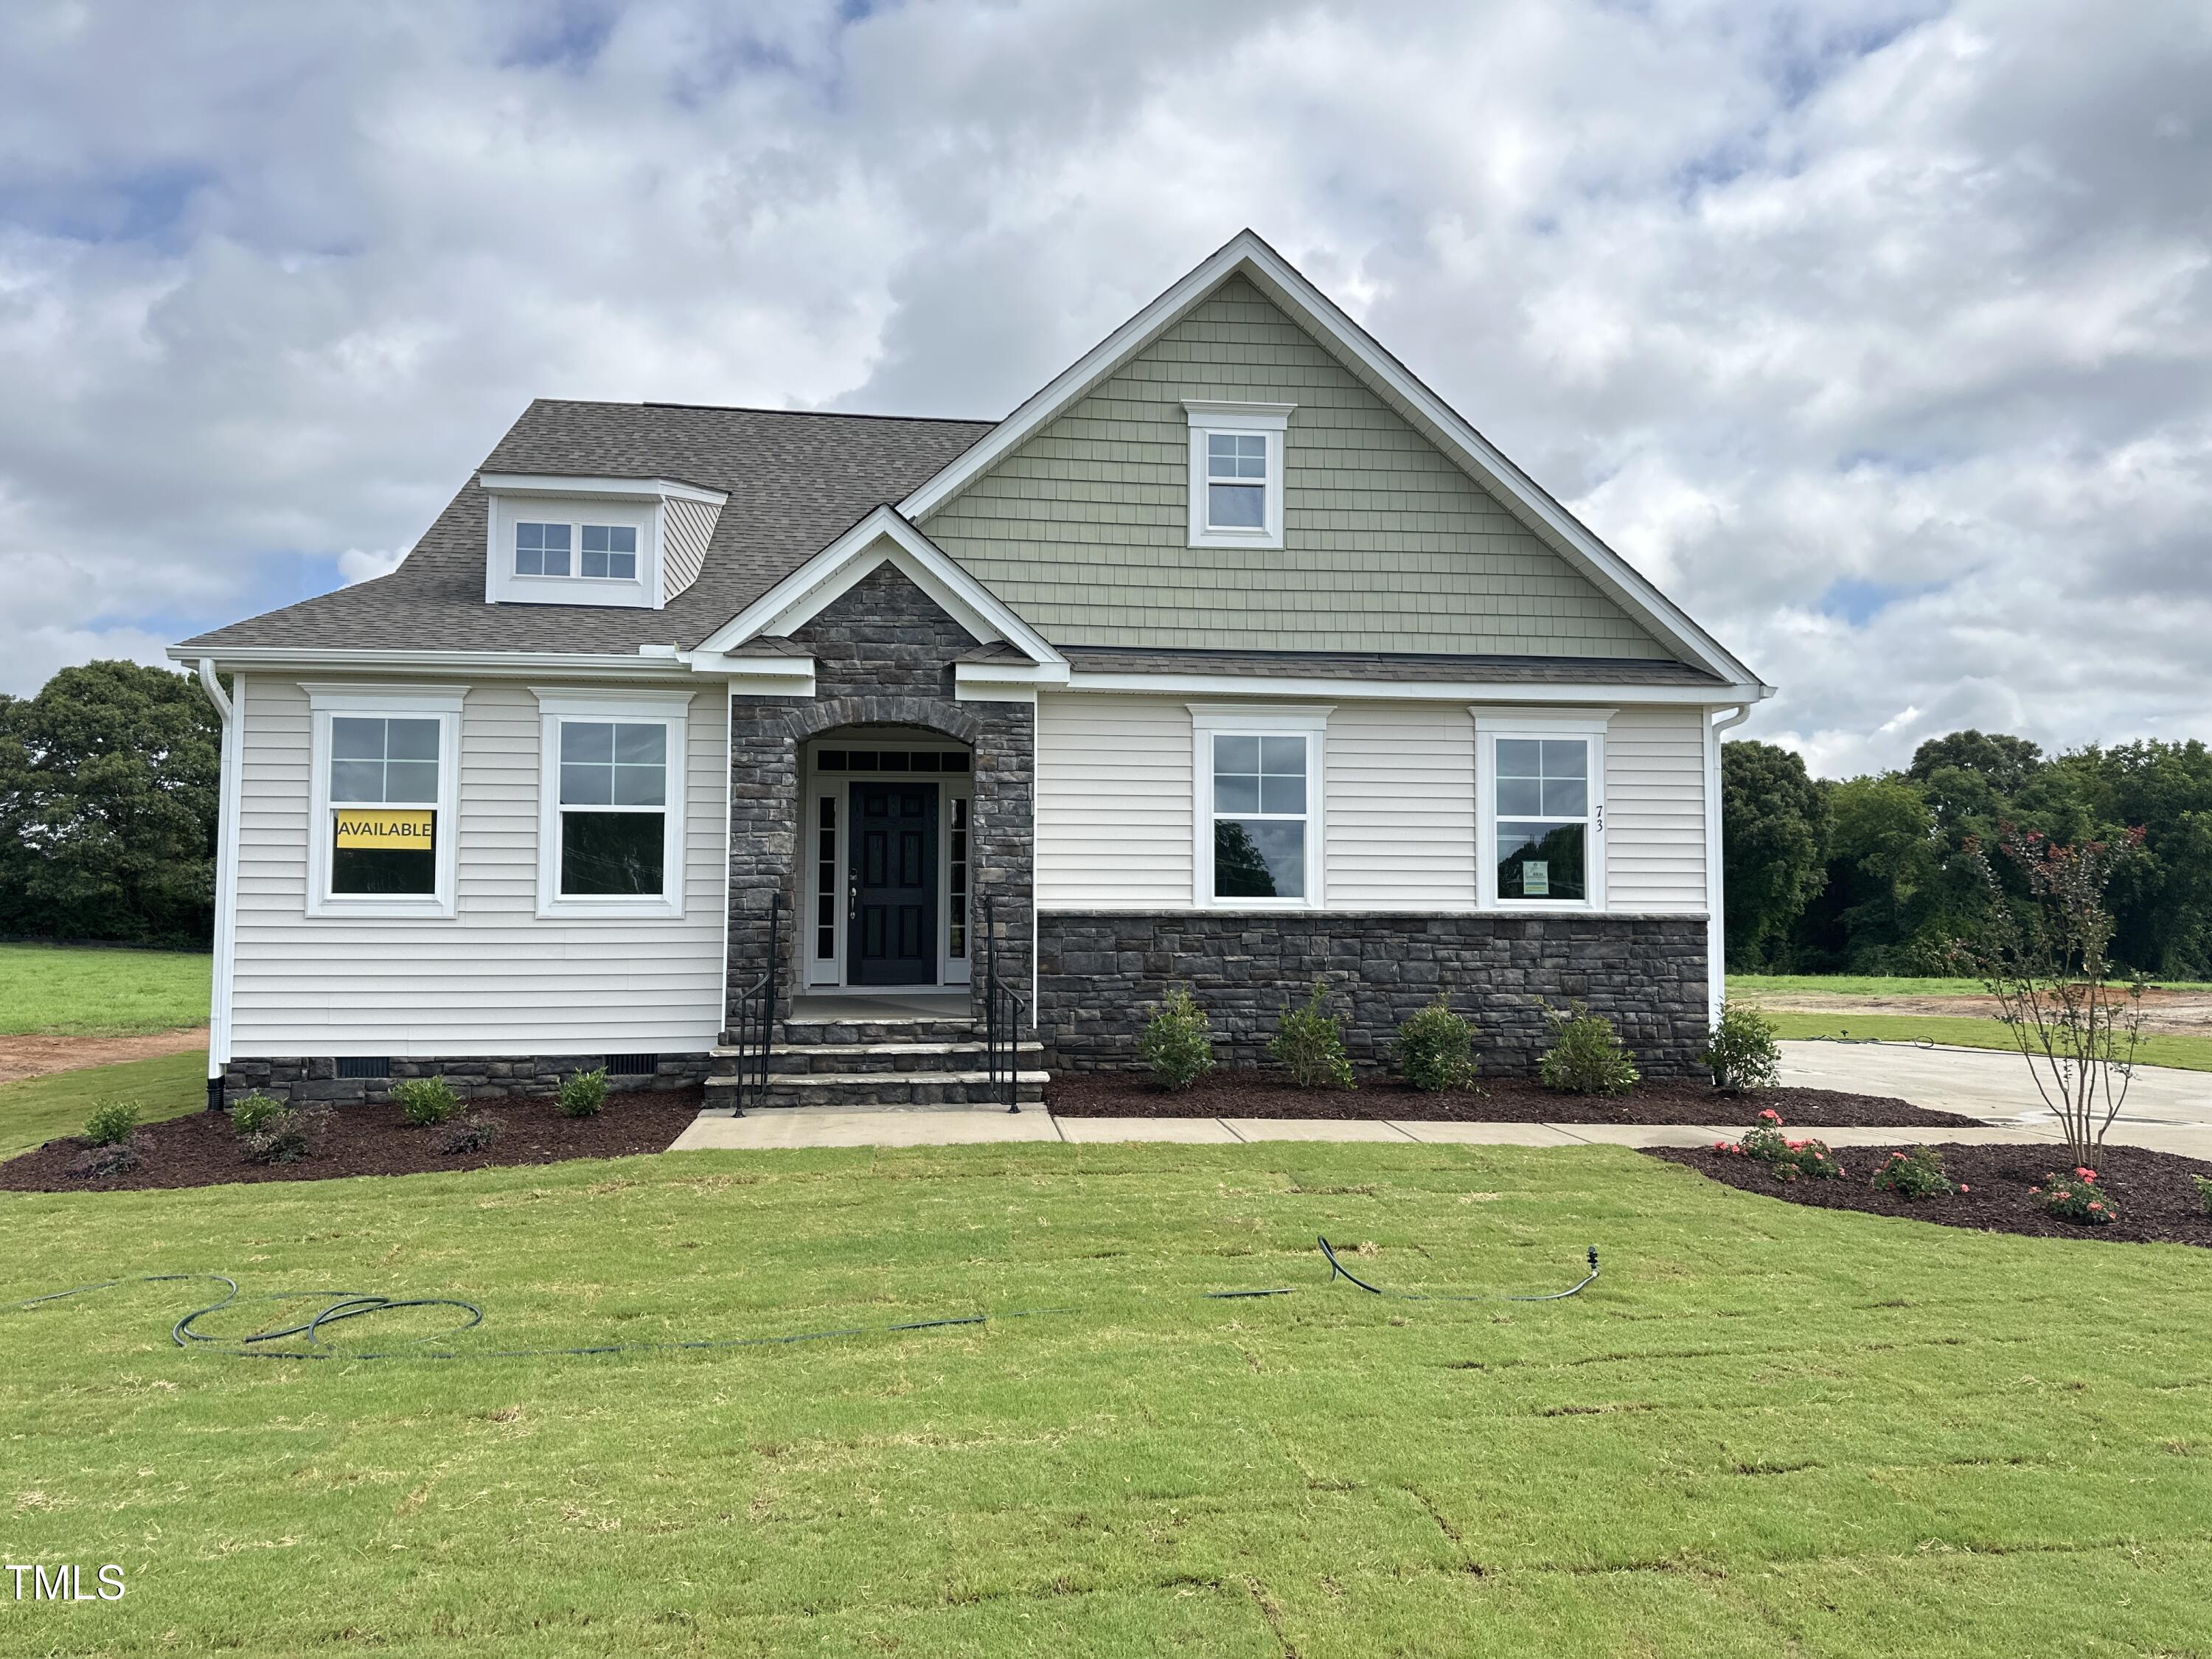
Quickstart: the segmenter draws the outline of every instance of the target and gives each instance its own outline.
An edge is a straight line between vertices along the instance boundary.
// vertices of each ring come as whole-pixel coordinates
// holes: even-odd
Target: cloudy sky
[[[532,394],[997,416],[1244,223],[1259,229],[1559,496],[1783,689],[1745,730],[1796,746],[1830,775],[1903,761],[1920,738],[1971,724],[2052,743],[2212,734],[2212,11],[2200,3],[1762,5],[1636,0],[1367,4],[800,3],[252,6],[15,0],[0,33],[0,691],[29,692],[58,666],[107,654],[155,661],[167,640],[389,568]]]

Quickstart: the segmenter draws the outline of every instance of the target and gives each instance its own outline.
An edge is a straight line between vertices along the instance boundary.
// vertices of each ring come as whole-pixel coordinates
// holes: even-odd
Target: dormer
[[[696,580],[726,494],[668,479],[487,473],[478,478],[488,496],[487,602],[659,609]]]

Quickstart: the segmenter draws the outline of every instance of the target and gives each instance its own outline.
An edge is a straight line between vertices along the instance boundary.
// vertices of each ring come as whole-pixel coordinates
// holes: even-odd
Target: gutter
[[[1752,706],[1745,703],[1706,723],[1705,760],[1706,872],[1708,920],[1708,981],[1709,1030],[1717,1026],[1725,995],[1725,939],[1723,825],[1721,797],[1720,734],[1747,720]]]

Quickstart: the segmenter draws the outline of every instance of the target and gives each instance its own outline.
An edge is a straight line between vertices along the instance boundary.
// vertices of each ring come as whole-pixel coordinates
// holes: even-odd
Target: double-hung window
[[[1195,898],[1200,904],[1227,907],[1319,904],[1322,884],[1321,754],[1327,710],[1255,710],[1224,706],[1192,705],[1196,764]]]
[[[1500,908],[1600,908],[1604,883],[1602,839],[1603,717],[1477,716],[1483,762],[1479,786],[1484,792],[1484,898]]]
[[[427,688],[309,685],[312,775],[307,908],[310,915],[453,915],[457,760],[461,691]]]
[[[674,915],[683,914],[683,757],[689,693],[572,692],[540,690],[538,696],[543,725],[538,910],[544,915]]]
[[[1291,404],[1185,400],[1190,434],[1189,544],[1194,547],[1283,547],[1285,444]]]

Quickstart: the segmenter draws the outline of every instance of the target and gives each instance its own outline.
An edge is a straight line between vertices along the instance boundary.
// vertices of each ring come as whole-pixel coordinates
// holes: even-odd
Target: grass
[[[28,1035],[106,1036],[136,1035],[204,1024],[208,1018],[212,959],[207,954],[36,945],[0,945],[0,1036]]]
[[[1926,1042],[1954,1046],[2012,1051],[2015,1045],[2011,1032],[1994,1017],[1954,1017],[1770,1011],[1766,1012],[1782,1039],[1850,1036],[1900,1042]],[[2212,1071],[2212,1038],[2150,1033],[2141,1039],[2136,1057],[2142,1064],[2198,1071]]]
[[[145,1271],[234,1271],[250,1291],[300,1285],[477,1299],[488,1322],[454,1350],[817,1330],[990,1310],[1073,1308],[1061,1316],[771,1347],[597,1358],[307,1363],[175,1351],[167,1332],[196,1287],[135,1285],[0,1316],[0,1499],[9,1561],[118,1563],[130,1589],[118,1604],[7,1607],[2,1643],[51,1650],[568,1653],[1399,1655],[2201,1653],[2212,1594],[2212,1449],[2202,1327],[2212,1254],[2180,1248],[2030,1240],[1782,1206],[1626,1152],[1280,1143],[1244,1147],[1016,1146],[908,1151],[692,1154],[447,1176],[12,1200],[4,1297]],[[1395,1303],[1324,1285],[1313,1236],[1369,1243],[1364,1269],[1403,1288],[1554,1289],[1595,1239],[1606,1275],[1579,1299],[1547,1304]],[[445,1322],[420,1310],[332,1340],[384,1348]],[[1285,1284],[1294,1296],[1223,1303],[1200,1291]]]
[[[1760,995],[1823,994],[1870,997],[1918,996],[1923,997],[1987,996],[1984,982],[1969,978],[1840,975],[1830,975],[1729,974],[1726,981],[1728,994],[1755,999]],[[2212,990],[2212,984],[2197,981],[2157,980],[2151,982],[2163,989],[2186,991]]]
[[[60,1136],[79,1133],[95,1107],[120,1100],[138,1105],[143,1122],[174,1117],[206,1105],[206,1054],[199,1051],[58,1073],[0,1085],[0,1159]]]

